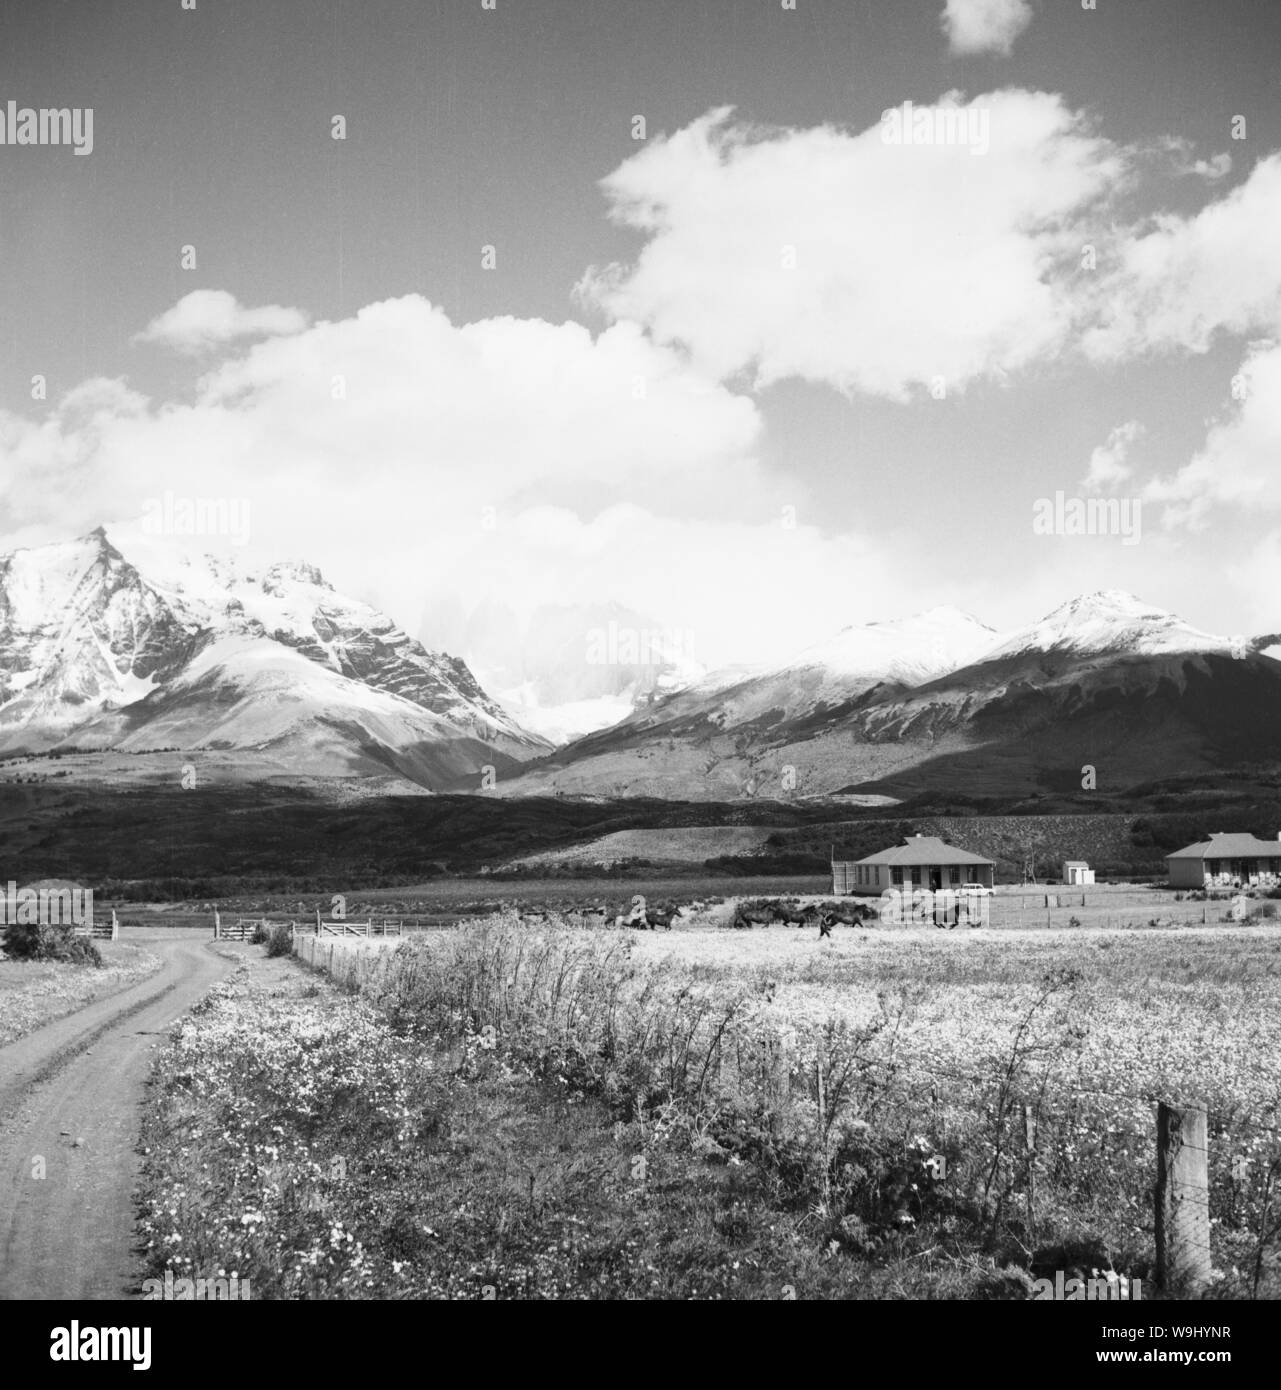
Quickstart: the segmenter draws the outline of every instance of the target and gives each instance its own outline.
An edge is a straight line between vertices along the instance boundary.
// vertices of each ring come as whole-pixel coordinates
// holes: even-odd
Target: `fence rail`
[[[73,929],[73,934],[95,940],[117,941],[119,937],[119,924],[117,915],[113,910],[110,922],[95,920],[84,926],[78,926]]]
[[[265,915],[224,920],[219,911],[214,912],[213,939],[248,941],[259,928],[267,932],[276,927],[288,927],[292,936],[317,936],[337,938],[353,937],[358,938],[402,936],[408,931],[424,929],[418,919],[386,919],[379,921],[371,919],[361,922],[341,920],[325,920],[318,915],[314,921],[300,920],[297,916]]]

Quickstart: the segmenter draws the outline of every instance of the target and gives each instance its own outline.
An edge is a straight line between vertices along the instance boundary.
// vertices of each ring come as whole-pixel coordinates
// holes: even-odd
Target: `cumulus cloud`
[[[1068,337],[1073,315],[1071,288],[1082,240],[1078,221],[1124,181],[1126,158],[1055,96],[1011,89],[966,102],[950,93],[937,106],[962,130],[982,129],[987,152],[976,156],[966,144],[887,143],[888,121],[855,135],[833,128],[757,131],[735,122],[724,107],[636,154],[602,182],[615,219],[649,237],[634,265],[589,270],[578,292],[616,317],[642,322],[660,342],[684,344],[698,369],[721,380],[752,369],[758,387],[790,376],[903,400],[914,388],[960,390],[977,378],[1012,371],[1054,351]]]
[[[1090,489],[1109,490],[1118,486],[1132,475],[1133,469],[1126,462],[1130,446],[1146,432],[1140,421],[1131,420],[1111,430],[1105,443],[1095,448],[1092,452],[1087,473],[1082,482],[1083,486]]]
[[[700,657],[712,661],[782,655],[851,621],[850,594],[892,612],[911,599],[883,539],[826,536],[822,510],[755,460],[762,420],[754,402],[696,374],[680,356],[624,322],[594,334],[578,324],[499,318],[459,325],[421,297],[407,296],[236,351],[202,375],[190,400],[150,401],[115,380],[88,381],[37,419],[0,411],[0,527],[7,548],[85,532],[102,522],[140,529],[148,498],[175,497],[248,502],[249,544],[239,557],[250,564],[292,556],[314,560],[337,587],[377,602],[413,633],[438,641],[447,616],[492,600],[525,617],[543,604],[613,600],[650,614],[659,625],[698,631]],[[172,538],[199,550],[224,548],[222,537]],[[799,506],[799,522],[791,526],[785,503]]]
[[[940,20],[948,37],[951,51],[956,54],[996,53],[1006,55],[1011,52],[1014,41],[1030,24],[1034,13],[1028,0],[948,0]]]
[[[1124,230],[1101,260],[1094,322],[1084,335],[1084,349],[1096,360],[1114,361],[1157,351],[1205,352],[1219,334],[1273,333],[1281,326],[1281,184],[1281,154],[1260,159],[1244,182],[1193,215],[1160,214],[1142,228]]]
[[[1144,490],[1144,498],[1165,504],[1162,523],[1169,528],[1203,529],[1212,506],[1273,510],[1281,509],[1281,475],[1276,466],[1281,454],[1281,344],[1270,341],[1254,345],[1232,383],[1235,402],[1223,418],[1210,428],[1204,446],[1189,463],[1168,477],[1153,479]]]
[[[231,293],[219,290],[197,290],[188,294],[154,320],[134,339],[138,342],[158,344],[186,354],[195,355],[240,339],[298,333],[307,326],[306,316],[296,309],[274,305],[251,308],[242,307]]]

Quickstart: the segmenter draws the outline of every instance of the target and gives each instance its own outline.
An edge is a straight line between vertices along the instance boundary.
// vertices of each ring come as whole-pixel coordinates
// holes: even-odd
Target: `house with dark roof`
[[[939,837],[916,835],[906,838],[902,844],[855,861],[832,861],[833,895],[878,896],[887,890],[921,888],[936,891],[973,885],[992,889],[994,882],[995,861],[945,843]]]
[[[1195,843],[1166,856],[1171,886],[1196,888],[1274,886],[1281,882],[1281,834],[1274,840],[1261,840],[1248,833],[1214,833],[1208,840]]]

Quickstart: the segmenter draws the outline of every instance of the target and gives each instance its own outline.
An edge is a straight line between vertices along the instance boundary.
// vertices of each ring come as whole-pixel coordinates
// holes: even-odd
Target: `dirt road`
[[[135,1252],[133,1194],[140,1160],[136,1152],[140,1104],[153,1050],[164,1031],[234,965],[212,951],[206,937],[188,933],[145,936],[145,946],[165,960],[159,973],[0,1049],[0,1299],[116,1299],[140,1294],[140,1262]]]

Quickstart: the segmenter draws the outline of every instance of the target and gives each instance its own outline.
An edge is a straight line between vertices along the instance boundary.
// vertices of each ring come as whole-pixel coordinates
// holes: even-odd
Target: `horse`
[[[877,910],[862,903],[850,903],[834,907],[825,907],[822,912],[822,920],[828,929],[837,924],[853,927],[877,918]]]
[[[676,914],[670,909],[658,909],[646,908],[646,917],[651,930],[661,927],[669,932],[672,927],[673,919]]]
[[[771,925],[774,920],[774,909],[771,907],[738,905],[731,923],[734,928],[749,928],[756,925],[767,926]]]
[[[812,925],[815,917],[819,915],[819,908],[811,903],[803,908],[789,906],[778,902],[772,906],[772,921],[798,927]]]

